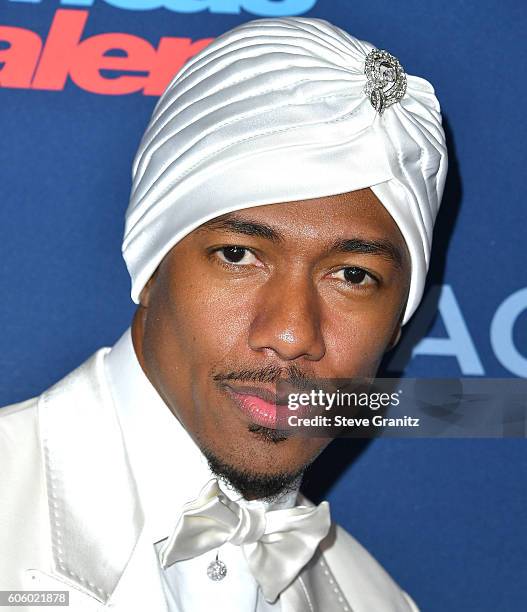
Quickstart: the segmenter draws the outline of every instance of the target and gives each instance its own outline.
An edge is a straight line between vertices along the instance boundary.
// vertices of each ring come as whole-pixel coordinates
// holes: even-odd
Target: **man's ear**
[[[399,321],[387,347],[386,352],[393,349],[398,343],[401,337],[402,333],[402,327],[400,323]]]
[[[147,282],[140,293],[139,300],[140,307],[147,308],[149,304],[151,292],[155,281],[156,273],[157,275],[157,269]]]

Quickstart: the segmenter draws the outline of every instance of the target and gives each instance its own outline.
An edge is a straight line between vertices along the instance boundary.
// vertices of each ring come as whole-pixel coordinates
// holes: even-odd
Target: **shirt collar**
[[[123,433],[125,443],[143,507],[146,523],[154,542],[164,539],[172,533],[183,505],[195,499],[208,481],[214,477],[203,454],[177,418],[173,414],[145,375],[135,353],[129,328],[105,356],[105,367],[116,409]],[[272,503],[261,500],[247,501],[235,490],[220,481],[219,485],[228,497],[244,505],[263,505],[267,510],[293,507],[296,501],[298,489],[288,492]]]

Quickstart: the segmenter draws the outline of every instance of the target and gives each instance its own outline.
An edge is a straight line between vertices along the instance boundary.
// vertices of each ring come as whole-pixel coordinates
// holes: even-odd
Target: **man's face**
[[[202,450],[228,474],[246,475],[235,483],[247,497],[262,495],[257,486],[258,479],[287,481],[288,476],[300,473],[327,445],[328,439],[272,435],[272,408],[266,400],[276,389],[276,381],[293,375],[311,378],[373,377],[386,350],[396,338],[409,289],[410,261],[405,242],[396,224],[369,188],[337,196],[250,208],[225,215],[205,224],[184,238],[169,252],[143,291],[133,327],[134,344],[142,366],[153,385]]]

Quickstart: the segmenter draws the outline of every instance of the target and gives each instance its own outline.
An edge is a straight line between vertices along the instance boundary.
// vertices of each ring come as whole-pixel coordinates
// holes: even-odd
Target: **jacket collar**
[[[175,526],[177,509],[198,496],[203,486],[213,477],[205,457],[184,427],[172,413],[144,373],[135,353],[129,328],[105,356],[104,363],[107,383],[124,437],[125,448],[136,483],[140,502],[145,516],[145,527],[152,544],[170,536]]]

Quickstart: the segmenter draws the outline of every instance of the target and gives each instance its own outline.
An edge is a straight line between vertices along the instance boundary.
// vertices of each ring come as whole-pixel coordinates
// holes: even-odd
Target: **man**
[[[384,352],[393,346],[420,301],[428,265],[434,220],[441,200],[447,161],[438,103],[428,82],[405,74],[397,59],[323,21],[300,18],[250,21],[220,37],[185,66],[159,100],[136,156],[122,251],[132,278],[132,297],[139,305],[131,327],[112,349],[104,349],[39,398],[3,410],[0,417],[2,480],[0,589],[68,591],[72,610],[255,611],[330,611],[379,612],[416,610],[415,604],[353,538],[330,521],[328,503],[314,506],[298,492],[304,470],[328,444],[327,438],[293,436],[276,428],[275,383],[286,378],[302,383],[317,378],[374,377]]]

